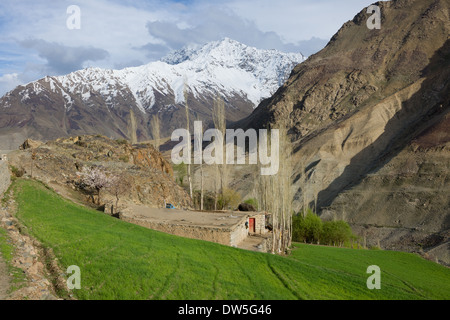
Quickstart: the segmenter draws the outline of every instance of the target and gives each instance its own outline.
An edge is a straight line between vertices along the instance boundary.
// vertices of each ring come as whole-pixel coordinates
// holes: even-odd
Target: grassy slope
[[[297,245],[291,256],[285,257],[247,251],[207,242],[182,238],[147,229],[115,219],[98,212],[81,207],[63,199],[37,182],[17,179],[13,187],[18,205],[18,217],[31,233],[45,245],[52,248],[64,269],[71,265],[78,265],[81,269],[81,290],[74,290],[78,299],[385,299],[450,299],[450,270],[446,268],[413,255],[399,252],[355,250],[303,245]],[[381,267],[381,290],[370,290],[366,289],[366,267],[373,264]]]

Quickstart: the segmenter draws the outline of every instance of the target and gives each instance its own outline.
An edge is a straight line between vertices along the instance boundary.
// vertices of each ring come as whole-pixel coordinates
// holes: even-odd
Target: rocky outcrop
[[[167,160],[164,159],[161,155],[152,145],[148,144],[141,144],[135,146],[129,150],[134,165],[145,167],[157,168],[170,176],[173,176],[173,171],[172,167]]]
[[[14,250],[14,255],[10,263],[12,268],[15,268],[23,273],[23,278],[20,283],[14,283],[19,287],[11,292],[6,292],[5,300],[55,300],[59,299],[55,291],[55,286],[47,279],[50,273],[45,264],[48,260],[52,260],[55,265],[57,265],[53,257],[45,255],[43,247],[39,242],[22,232],[23,228],[12,214],[15,209],[15,204],[14,200],[10,199],[4,208],[0,208],[0,227],[4,228],[7,232],[9,245],[13,246]],[[53,273],[55,283],[58,283],[60,288],[65,288],[65,282],[60,269]]]
[[[8,166],[8,161],[4,160],[0,160],[0,198],[2,198],[3,193],[8,189],[10,182],[10,174]]]
[[[128,203],[145,204],[151,206],[163,206],[164,201],[172,203],[181,208],[191,207],[191,199],[184,190],[175,183],[172,167],[152,145],[148,144],[131,145],[125,140],[113,140],[96,134],[95,136],[78,136],[50,141],[33,150],[34,161],[30,149],[12,152],[10,156],[10,162],[18,168],[23,168],[27,175],[31,175],[53,187],[59,192],[76,201],[96,203],[98,199],[94,191],[87,189],[80,184],[80,172],[85,168],[99,167],[108,174],[118,178],[117,182],[125,184],[130,187],[122,189],[119,196],[119,206],[124,206]],[[104,189],[102,193],[102,204],[107,206],[109,211],[112,204],[116,205],[116,197],[112,189]]]
[[[28,139],[24,141],[19,147],[20,150],[33,149],[39,147],[42,143],[43,142],[32,140],[33,139]]]

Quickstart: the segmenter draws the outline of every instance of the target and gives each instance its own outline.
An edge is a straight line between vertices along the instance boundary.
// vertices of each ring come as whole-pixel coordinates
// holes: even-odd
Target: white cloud
[[[13,73],[9,74],[5,74],[1,76],[0,77],[0,92],[2,95],[7,92],[13,89],[17,86],[23,83],[23,81],[19,78],[19,74],[17,73]]]
[[[191,43],[201,43],[222,38],[226,36],[250,45],[262,48],[274,48],[286,51],[300,51],[308,55],[325,44],[324,39],[329,39],[345,21],[350,19],[373,0],[347,0],[338,2],[327,0],[278,0],[226,0],[222,1],[198,0],[190,0],[185,2],[154,0],[121,1],[117,0],[79,0],[75,3],[71,0],[56,1],[42,0],[1,0],[0,5],[0,67],[0,76],[17,74],[16,79],[28,81],[53,73],[69,72],[86,65],[108,68],[132,66],[158,59],[170,50]],[[69,30],[66,26],[66,21],[69,16],[66,11],[67,6],[77,4],[81,10],[81,30]],[[0,95],[4,93],[0,87]],[[34,43],[29,44],[30,38]]]
[[[345,22],[352,19],[360,10],[374,2],[373,0],[346,0],[342,1],[328,0],[280,0],[276,1],[268,0],[230,0],[227,5],[230,8],[239,16],[255,22],[259,29],[263,31],[273,31],[278,33],[287,41],[295,43],[302,40],[307,40],[313,37],[325,39],[330,39]]]

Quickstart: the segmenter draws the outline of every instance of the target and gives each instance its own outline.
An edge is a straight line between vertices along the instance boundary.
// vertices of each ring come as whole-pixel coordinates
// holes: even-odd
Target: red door
[[[255,218],[249,218],[249,231],[255,233]]]

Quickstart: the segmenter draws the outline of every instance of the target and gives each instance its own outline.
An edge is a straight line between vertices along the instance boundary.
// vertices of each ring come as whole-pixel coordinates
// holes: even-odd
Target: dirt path
[[[237,245],[238,248],[252,251],[256,251],[263,252],[261,246],[263,243],[265,238],[253,236],[249,236]]]
[[[5,263],[1,254],[0,252],[0,300],[5,300],[7,296],[7,294],[9,287],[9,282],[8,269]]]

